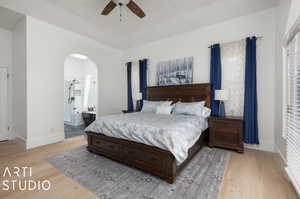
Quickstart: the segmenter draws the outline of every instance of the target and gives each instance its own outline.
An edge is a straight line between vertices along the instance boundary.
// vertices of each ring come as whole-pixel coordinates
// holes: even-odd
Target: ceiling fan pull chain
[[[122,22],[122,4],[118,4],[120,5],[120,22]]]

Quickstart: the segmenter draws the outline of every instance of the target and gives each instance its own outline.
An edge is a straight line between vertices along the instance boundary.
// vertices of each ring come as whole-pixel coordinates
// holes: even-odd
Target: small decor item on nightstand
[[[228,100],[228,94],[227,90],[215,90],[215,100],[220,101],[219,108],[219,115],[220,117],[224,117],[226,116],[225,112],[225,108],[224,101]]]
[[[142,94],[143,93],[140,92],[136,93],[135,97],[136,103],[136,110],[139,111],[143,108],[141,107],[142,105],[141,106],[142,102],[141,104],[142,98]]]

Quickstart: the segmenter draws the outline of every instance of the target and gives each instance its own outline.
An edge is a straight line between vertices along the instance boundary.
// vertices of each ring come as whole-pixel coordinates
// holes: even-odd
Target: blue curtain
[[[211,46],[211,56],[210,75],[210,82],[212,86],[211,95],[211,102],[212,116],[219,116],[219,102],[214,100],[215,94],[215,90],[217,90],[221,89],[221,79],[222,75],[221,64],[221,55],[220,46],[219,44],[215,44]]]
[[[139,71],[140,87],[140,91],[142,94],[142,99],[145,100],[147,99],[147,64],[148,60],[146,59],[142,59],[144,60],[139,60]],[[143,104],[142,100],[141,102],[141,107],[139,108],[142,108]]]
[[[127,95],[128,99],[127,100],[128,104],[127,108],[128,106],[128,111],[133,111],[133,106],[132,91],[131,79],[132,69],[132,62],[129,62],[125,65],[127,65]]]
[[[245,76],[245,87],[244,110],[244,142],[250,144],[259,144],[258,128],[257,109],[257,92],[256,69],[256,42],[257,38],[255,37],[251,37],[253,38],[247,38],[246,41],[246,53]]]

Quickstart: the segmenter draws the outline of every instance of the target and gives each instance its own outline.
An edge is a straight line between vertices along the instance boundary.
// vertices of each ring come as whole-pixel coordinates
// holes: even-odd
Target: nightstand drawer
[[[220,130],[225,133],[239,133],[240,129],[242,128],[242,124],[237,122],[236,123],[232,122],[222,121],[211,121],[210,123],[210,127],[216,129]]]
[[[240,121],[236,121],[222,120],[211,120],[209,121],[210,127],[214,127],[219,128],[219,127],[231,129],[242,128],[243,124],[244,123]]]
[[[234,146],[238,145],[240,141],[240,135],[236,132],[233,131],[229,129],[219,129],[215,131],[214,132],[214,142],[217,143],[221,143]]]

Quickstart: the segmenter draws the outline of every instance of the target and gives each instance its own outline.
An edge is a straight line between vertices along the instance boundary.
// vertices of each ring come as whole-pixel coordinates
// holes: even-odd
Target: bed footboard
[[[152,174],[160,177],[165,180],[169,183],[173,183],[175,178],[176,172],[176,168],[174,156],[170,152],[163,150],[159,148],[121,139],[109,137],[99,133],[87,132],[88,140],[88,145],[87,147],[90,152],[93,152],[129,165],[143,170]]]
[[[176,165],[175,159],[171,152],[156,147],[122,139],[115,138],[106,136],[102,134],[98,133],[91,132],[87,132],[88,145],[87,148],[90,152],[96,153],[120,162],[134,167],[145,171],[151,174],[158,176],[166,181],[171,184],[174,182],[177,175],[190,160],[200,149],[204,142],[207,133],[203,133],[198,141],[190,150],[190,154],[186,161],[178,167]]]

